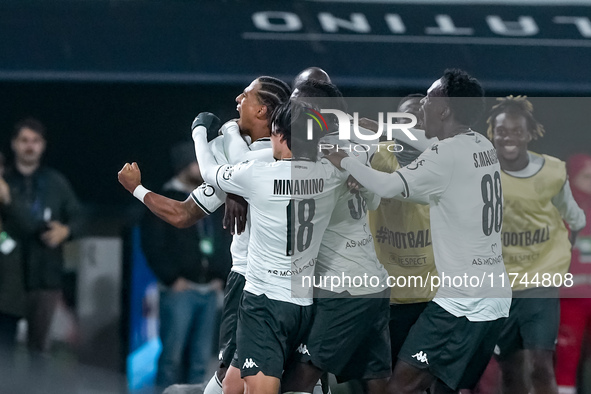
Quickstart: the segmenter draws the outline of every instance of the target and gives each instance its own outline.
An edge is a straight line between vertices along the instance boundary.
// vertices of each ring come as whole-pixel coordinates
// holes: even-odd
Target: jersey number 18
[[[293,256],[294,252],[294,244],[296,247],[298,252],[303,252],[309,247],[312,239],[313,229],[313,225],[312,221],[315,214],[315,199],[305,199],[298,202],[292,198],[286,208],[287,222],[287,239],[286,256]]]

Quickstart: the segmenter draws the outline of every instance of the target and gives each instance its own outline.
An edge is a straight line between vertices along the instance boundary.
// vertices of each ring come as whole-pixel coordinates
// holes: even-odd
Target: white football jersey
[[[487,321],[508,316],[512,295],[503,261],[501,235],[503,204],[500,175],[500,167],[493,144],[479,133],[471,132],[457,135],[434,144],[409,165],[397,171],[405,185],[404,196],[413,201],[430,205],[430,219],[435,263],[441,282],[434,301],[454,316],[464,316],[473,321]]]
[[[258,139],[249,146],[251,152],[239,158],[228,158],[225,153],[224,146],[224,136],[220,135],[209,143],[212,152],[218,164],[235,164],[245,160],[259,160],[271,162],[274,161],[272,154],[270,139],[269,137]],[[225,203],[226,193],[219,188],[209,184],[204,183],[191,193],[191,196],[194,201],[205,213],[209,214],[217,209]],[[232,256],[232,271],[244,275],[246,274],[247,254],[249,235],[250,220],[247,219],[247,224],[243,234],[234,234],[230,249]]]
[[[344,183],[340,188],[337,201],[327,228],[324,234],[319,251],[315,285],[323,289],[338,293],[346,291],[353,295],[361,295],[378,293],[384,290],[388,274],[377,258],[371,233],[369,227],[367,211],[376,209],[380,202],[380,197],[362,188],[360,193],[351,193]],[[330,134],[320,139],[320,144],[331,144],[349,148],[349,156],[368,166],[370,154],[363,149],[356,149],[359,145],[355,142],[338,140],[338,134]]]
[[[321,242],[316,270],[316,285],[323,289],[339,293],[345,291],[353,295],[362,295],[378,293],[384,291],[388,274],[377,258],[375,251],[372,235],[369,228],[367,210],[377,208],[380,198],[373,193],[363,192],[352,194],[346,186],[339,187],[338,198],[329,223]]]
[[[216,177],[218,187],[226,192],[242,195],[249,203],[251,230],[248,248],[246,281],[245,290],[257,295],[265,294],[268,298],[300,305],[312,305],[312,286],[302,286],[302,277],[313,277],[322,235],[328,224],[337,199],[337,194],[346,179],[346,173],[339,171],[325,159],[318,162],[281,160],[273,163],[266,163],[258,161],[247,161],[234,166],[226,165],[219,168]]]

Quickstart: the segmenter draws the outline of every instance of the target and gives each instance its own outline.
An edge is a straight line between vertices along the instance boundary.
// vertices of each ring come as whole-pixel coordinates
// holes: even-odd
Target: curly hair
[[[487,135],[489,139],[493,139],[493,132],[496,125],[496,119],[499,114],[504,113],[521,116],[523,116],[526,120],[528,131],[534,140],[543,137],[545,133],[545,129],[533,116],[533,111],[534,109],[532,104],[525,95],[516,96],[510,95],[509,96],[495,99],[500,102],[492,107],[487,123],[488,124]]]
[[[441,88],[443,92],[449,99],[449,106],[453,113],[455,120],[464,125],[469,126],[473,126],[477,122],[484,111],[484,90],[479,81],[464,71],[459,69],[446,69],[441,79]]]

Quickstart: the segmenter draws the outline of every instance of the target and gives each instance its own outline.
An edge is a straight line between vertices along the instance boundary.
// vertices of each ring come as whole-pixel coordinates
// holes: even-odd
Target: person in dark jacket
[[[222,233],[221,218],[215,217],[215,213],[187,228],[179,229],[150,214],[146,214],[142,220],[142,247],[149,265],[160,282],[160,337],[162,344],[162,351],[159,359],[156,380],[157,386],[164,387],[177,383],[201,383],[204,379],[213,349],[214,336],[216,331],[217,295],[223,287],[223,281],[229,271],[231,262],[228,250],[229,240],[227,235]],[[203,182],[191,142],[177,144],[172,148],[171,153],[175,176],[164,185],[160,193],[164,196],[177,200],[185,200],[189,194]]]
[[[20,250],[17,246],[16,242],[5,229],[0,216],[0,350],[5,350],[10,351],[14,349],[18,321],[25,315],[25,294],[23,273],[20,255]],[[4,178],[5,162],[4,156],[0,153],[0,206],[7,205],[11,202],[10,189]]]
[[[28,345],[31,350],[46,352],[49,346],[48,335],[53,315],[62,298],[63,243],[69,239],[79,231],[80,205],[69,182],[62,174],[41,164],[46,145],[46,131],[42,123],[35,119],[29,118],[16,123],[12,137],[11,144],[15,159],[13,167],[6,172],[5,179],[10,189],[10,202],[1,205],[4,230],[16,241],[17,247],[13,252],[19,256],[20,265],[14,265],[12,272],[18,280],[17,270],[21,270],[27,298],[23,301],[18,294],[18,281],[13,282],[10,288],[1,288],[2,297],[10,292],[11,296],[7,298],[0,297],[2,303],[14,307],[7,312],[14,317],[11,323],[16,331],[18,310],[14,309],[25,301],[25,314],[28,324]]]

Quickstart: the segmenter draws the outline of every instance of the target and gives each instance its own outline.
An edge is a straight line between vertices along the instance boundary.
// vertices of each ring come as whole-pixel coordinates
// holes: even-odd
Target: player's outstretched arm
[[[410,146],[422,152],[431,146],[435,142],[439,141],[436,137],[430,138],[426,138],[424,130],[414,128],[410,128],[409,131],[415,138],[414,140],[409,138],[409,136],[400,128],[394,128],[392,131],[392,138],[396,140],[404,142]],[[379,128],[379,124],[374,120],[366,118],[361,118],[359,121],[359,126],[375,132],[377,132]]]
[[[362,185],[370,191],[383,198],[391,198],[404,192],[404,184],[401,178],[395,173],[391,174],[378,171],[368,167],[356,160],[347,156],[343,151],[332,153],[325,157],[338,168],[346,170]]]
[[[207,142],[208,127],[216,121],[211,119],[212,117],[216,119],[215,115],[208,113],[200,113],[193,122],[192,127],[192,137],[194,142],[196,154],[202,177],[206,183],[213,185],[217,184],[216,177],[217,170],[221,167],[217,163]]]
[[[185,228],[195,224],[197,221],[206,216],[206,213],[197,206],[190,196],[184,201],[179,201],[162,196],[147,189],[141,185],[141,173],[139,167],[136,162],[125,164],[118,174],[118,178],[123,187],[141,201],[157,216],[168,223],[178,228]]]
[[[367,208],[372,211],[377,209],[379,206],[381,201],[381,197],[375,193],[371,192],[366,188],[364,187],[358,190],[364,200],[366,201]]]

